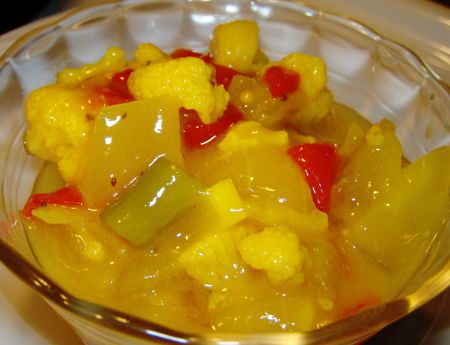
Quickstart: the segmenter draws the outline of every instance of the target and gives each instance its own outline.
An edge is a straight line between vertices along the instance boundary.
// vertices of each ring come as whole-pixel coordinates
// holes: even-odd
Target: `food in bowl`
[[[55,83],[33,91],[28,98],[25,111],[28,123],[24,144],[28,151],[46,161],[34,185],[34,190],[22,211],[32,249],[43,270],[68,291],[81,298],[103,304],[179,330],[191,332],[239,332],[308,331],[346,317],[367,306],[385,302],[399,295],[425,258],[430,246],[449,216],[450,148],[442,146],[410,164],[404,156],[393,125],[388,119],[372,125],[353,110],[336,103],[326,85],[326,65],[320,58],[295,52],[277,61],[270,61],[258,46],[258,26],[252,21],[240,20],[216,26],[208,54],[179,49],[167,54],[151,43],[139,45],[130,61],[121,48],[111,47],[99,62],[59,72]]]

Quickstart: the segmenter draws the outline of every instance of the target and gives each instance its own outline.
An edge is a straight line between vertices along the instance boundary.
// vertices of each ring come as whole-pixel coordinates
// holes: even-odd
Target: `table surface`
[[[414,50],[433,67],[438,74],[448,83],[450,83],[450,15],[450,8],[424,0],[368,0],[364,1],[354,0],[304,0],[306,4],[350,17],[370,26],[382,35],[402,43]],[[0,264],[0,344],[41,345],[80,345],[81,342],[75,333],[41,298]],[[408,317],[393,325],[369,341],[368,345],[383,344],[407,345],[416,344],[428,344],[441,345],[450,343],[450,289]],[[19,35],[38,23],[34,23],[0,36],[0,53]]]

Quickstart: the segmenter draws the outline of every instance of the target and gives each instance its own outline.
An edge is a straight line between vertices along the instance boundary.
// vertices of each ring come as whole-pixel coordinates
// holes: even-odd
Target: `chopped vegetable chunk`
[[[133,96],[138,100],[145,99],[149,99],[159,96],[169,96],[178,98],[181,102],[184,108],[197,111],[200,117],[204,123],[209,123],[220,116],[228,103],[229,95],[222,86],[215,86],[211,84],[212,68],[200,59],[192,57],[187,57],[158,62],[138,68],[131,74],[128,85]]]
[[[209,54],[205,54],[199,53],[184,49],[179,49],[171,53],[171,57],[175,58],[188,57],[196,57],[201,59],[212,66],[215,71],[214,75],[215,83],[218,85],[223,85],[226,90],[228,90],[230,84],[234,76],[243,74],[233,69],[228,67],[227,67],[214,63],[212,58]]]
[[[223,135],[236,123],[242,120],[243,116],[232,104],[229,104],[220,118],[213,122],[208,124],[203,123],[203,122],[195,111],[189,110],[183,108],[180,110],[181,118],[181,123],[184,143],[188,149],[197,149],[213,143]]]
[[[300,53],[293,53],[288,55],[281,60],[271,64],[270,63],[268,69],[272,66],[280,66],[286,68],[287,70],[297,72],[301,80],[300,85],[300,91],[304,93],[310,99],[315,97],[325,88],[327,79],[326,74],[326,67],[324,62],[320,58]],[[265,69],[263,73],[267,73],[267,69]]]
[[[53,204],[71,206],[79,206],[83,205],[83,201],[82,197],[80,193],[76,188],[72,187],[67,187],[51,193],[45,194],[33,194],[28,200],[26,204],[23,209],[22,213],[25,217],[29,217],[33,214],[33,210],[43,207],[45,207],[49,204]]]
[[[348,231],[347,238],[373,259],[389,269],[402,267],[402,274],[406,280],[421,263],[435,234],[432,230],[445,222],[450,204],[448,198],[448,191],[450,187],[450,147],[444,147],[432,151],[424,157],[403,169],[399,180],[393,181],[389,191],[385,193],[381,192],[379,197],[373,198],[367,211]],[[421,200],[429,200],[425,205]]]
[[[116,197],[123,192],[125,188],[159,156],[164,155],[178,165],[183,165],[179,134],[179,118],[177,100],[169,97],[159,97],[148,101],[138,101],[103,108],[96,118],[92,142],[86,165],[86,170],[79,184],[80,189],[89,207],[96,208],[103,208]],[[128,161],[127,166],[122,165],[124,161]]]
[[[336,175],[337,165],[337,159],[335,149],[332,145],[320,144],[303,144],[289,148],[288,153],[304,172],[312,193],[314,201],[318,209],[324,212],[328,212],[330,205],[331,189]]]
[[[155,235],[185,208],[195,202],[202,187],[195,180],[165,158],[158,158],[138,180],[133,189],[120,200],[103,211],[102,218],[111,229],[135,245],[142,245]]]
[[[104,98],[107,105],[113,105],[117,104],[126,103],[134,100],[133,96],[129,92],[127,84],[128,79],[133,70],[131,69],[127,69],[125,70],[114,74],[111,80],[107,85],[100,87],[96,89],[100,96]]]
[[[216,220],[213,222],[220,228],[228,228],[238,223],[247,217],[243,202],[230,178],[217,183],[207,190],[208,194],[206,198],[208,204],[212,209]]]
[[[283,97],[297,91],[300,79],[298,74],[282,68],[278,66],[272,66],[267,69],[264,74],[262,79],[266,82],[273,97]]]
[[[288,145],[288,135],[286,131],[271,131],[267,129],[258,122],[250,121],[246,121],[236,125],[233,129],[232,128],[229,132],[218,146],[221,150],[230,152],[244,148],[250,148],[268,146],[279,146],[283,147]]]
[[[84,158],[88,151],[88,139],[92,131],[93,123],[87,120],[94,110],[89,101],[89,94],[83,90],[69,88],[57,85],[51,85],[33,91],[28,98],[25,111],[28,123],[28,127],[25,136],[25,146],[29,152],[43,159],[55,162],[65,180],[71,183],[78,182],[84,170]]]
[[[236,279],[245,272],[242,260],[239,254],[238,247],[239,243],[248,231],[244,228],[238,227],[222,231],[216,232],[197,242],[187,249],[180,255],[179,260],[190,276],[196,279],[202,284],[209,288],[219,290],[227,285],[227,281]]]
[[[217,64],[230,67],[240,72],[248,72],[250,71],[258,49],[258,27],[254,22],[243,20],[240,20],[229,23],[223,24],[217,26],[214,31],[210,49],[214,58],[214,60]]]
[[[293,232],[286,228],[279,227],[277,228],[265,228],[262,232],[250,235],[242,240],[239,246],[239,250],[245,263],[256,269],[265,271],[272,282],[276,284],[280,283],[285,280],[294,276],[301,267],[303,263],[305,256],[303,249],[301,249],[298,238]]]
[[[135,60],[136,64],[141,65],[157,62],[162,60],[166,58],[166,54],[163,52],[156,46],[150,43],[143,43],[139,45],[135,51]]]

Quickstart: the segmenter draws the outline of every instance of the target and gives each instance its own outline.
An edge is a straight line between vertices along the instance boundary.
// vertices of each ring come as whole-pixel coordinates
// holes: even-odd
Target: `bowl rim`
[[[450,286],[450,262],[447,256],[447,262],[434,276],[426,280],[420,288],[407,296],[364,309],[346,318],[320,328],[306,332],[280,333],[211,333],[195,334],[180,332],[123,312],[78,298],[68,293],[15,250],[0,237],[0,261],[17,276],[54,306],[101,327],[130,336],[162,343],[180,344],[203,343],[226,343],[238,341],[245,344],[283,344],[288,343],[309,344],[343,340],[353,339],[375,332],[421,306]],[[408,62],[426,78],[431,78],[446,95],[450,95],[450,88],[420,56],[402,44],[384,37],[368,26],[347,16],[321,10],[304,4],[297,0],[255,0],[252,2],[280,6],[287,9],[292,9],[304,15],[311,16],[345,26],[377,43],[383,43],[395,49],[408,58]],[[54,28],[62,26],[94,9],[115,10],[130,4],[155,3],[159,0],[104,0],[91,4],[86,4],[67,11],[24,33],[9,46],[0,57],[0,71],[23,46]],[[191,2],[227,2],[224,0],[176,0]],[[235,0],[232,2],[244,2],[247,0]],[[8,219],[8,226],[14,226]]]

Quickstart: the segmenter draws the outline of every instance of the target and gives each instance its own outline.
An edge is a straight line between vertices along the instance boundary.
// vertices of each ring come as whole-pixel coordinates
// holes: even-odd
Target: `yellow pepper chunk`
[[[148,99],[159,96],[171,96],[176,97],[181,100],[183,107],[196,110],[204,123],[209,123],[222,114],[228,103],[229,95],[222,86],[213,86],[211,83],[213,69],[199,58],[189,57],[162,61],[138,68],[130,76],[128,82],[128,86],[133,96],[137,99]]]
[[[86,228],[94,226],[90,223],[95,222],[96,213],[84,209],[72,208],[54,205],[48,205],[45,207],[41,207],[33,210],[32,215],[37,218],[48,224],[59,225],[67,225],[73,227],[77,233],[78,240],[83,243],[82,249],[83,247],[82,253],[86,259],[93,261],[98,261],[103,260],[106,254],[103,244],[95,238]]]
[[[235,125],[227,134],[223,140],[219,143],[218,147],[223,151],[233,152],[243,148],[251,148],[267,146],[288,146],[289,140],[287,132],[283,130],[275,131],[268,129],[258,122],[254,121],[245,121]]]
[[[325,89],[327,81],[326,68],[325,62],[321,59],[317,57],[300,53],[293,53],[288,55],[281,60],[270,64],[266,67],[277,65],[298,73],[300,76],[300,92],[303,92],[309,99],[315,98],[321,91]],[[266,71],[263,68],[261,76]]]
[[[429,252],[429,245],[439,229],[443,229],[448,218],[450,202],[449,198],[450,182],[450,147],[445,146],[429,152],[418,160],[402,169],[400,179],[387,181],[390,189],[386,191],[379,191],[368,206],[367,211],[348,230],[346,237],[373,260],[390,270],[401,270],[403,279],[407,280],[409,275],[416,271]],[[374,129],[375,125],[367,135],[376,143],[382,141],[389,141],[388,137],[383,138],[382,132],[387,129]],[[398,157],[398,166],[400,166],[400,158]],[[382,122],[377,127],[383,127]]]
[[[26,102],[25,111],[29,126],[25,135],[25,145],[28,152],[48,161],[52,161],[56,163],[63,178],[73,184],[79,180],[83,171],[88,142],[92,130],[93,124],[86,115],[91,111],[87,92],[56,85],[51,85],[33,91]]]
[[[237,20],[235,21],[219,25],[215,28],[210,46],[210,50],[216,63],[222,65],[227,66],[244,73],[251,71],[254,60],[258,50],[258,38],[259,30],[257,24],[254,22],[246,20]]]
[[[364,142],[365,138],[365,133],[363,129],[355,123],[353,123],[348,127],[347,133],[341,146],[339,147],[338,152],[341,156],[346,156],[348,157],[355,152],[360,145]]]
[[[269,58],[259,49],[258,49],[255,55],[251,68],[252,72],[256,73],[260,71],[262,68],[270,62]]]
[[[220,225],[221,228],[228,228],[238,223],[247,217],[243,202],[238,193],[231,179],[226,179],[217,183],[208,189],[207,203],[212,208],[214,216],[214,224]]]
[[[57,74],[57,83],[68,86],[75,86],[86,79],[105,73],[114,73],[126,67],[126,59],[124,50],[117,47],[111,47],[106,52],[104,56],[94,64],[87,64],[78,68],[66,68]]]
[[[32,215],[37,218],[48,224],[59,225],[69,225],[73,224],[80,225],[84,222],[89,215],[89,211],[81,209],[49,204],[44,207],[40,207],[32,210]]]
[[[294,276],[302,266],[305,259],[305,254],[304,250],[300,245],[297,235],[288,228],[284,227],[273,228],[267,227],[261,232],[254,234],[248,236],[242,240],[239,246],[239,251],[242,257],[243,261],[258,270],[262,270],[266,272],[270,280],[275,284],[279,283]]]

